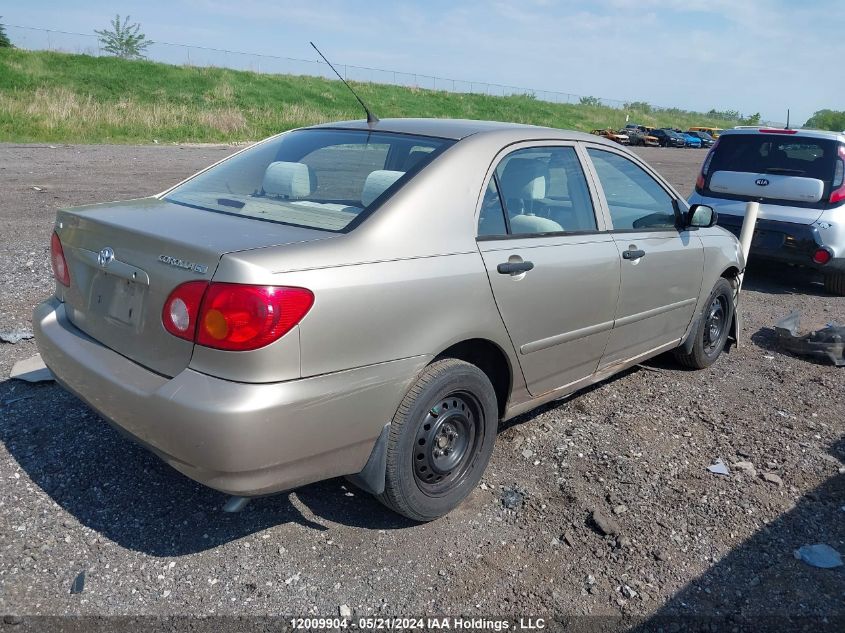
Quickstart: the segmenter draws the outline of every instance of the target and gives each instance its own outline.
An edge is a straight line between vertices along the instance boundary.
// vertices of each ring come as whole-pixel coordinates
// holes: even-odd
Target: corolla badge
[[[97,259],[98,263],[101,267],[105,267],[109,265],[114,259],[115,255],[113,249],[110,247],[105,247],[99,251]]]
[[[764,178],[760,178],[755,181],[755,185],[762,186],[767,186],[771,183],[768,179]]]
[[[208,269],[208,265],[196,263],[167,255],[159,255],[158,260],[160,262],[172,266],[192,271],[201,274],[205,274]]]

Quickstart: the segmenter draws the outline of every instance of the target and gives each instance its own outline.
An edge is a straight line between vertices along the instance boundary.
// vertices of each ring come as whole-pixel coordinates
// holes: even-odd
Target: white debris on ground
[[[33,383],[52,381],[54,377],[41,358],[40,353],[29,358],[15,363],[10,373],[10,378]]]

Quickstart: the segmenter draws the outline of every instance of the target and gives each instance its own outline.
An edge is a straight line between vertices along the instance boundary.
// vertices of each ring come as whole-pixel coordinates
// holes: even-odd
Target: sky
[[[736,110],[746,115],[760,112],[764,120],[783,122],[790,107],[792,124],[800,124],[821,108],[845,110],[845,82],[842,78],[845,44],[842,0],[523,0],[506,1],[454,0],[405,1],[277,0],[0,0],[0,14],[5,24],[87,33],[106,27],[114,12],[131,15],[151,40],[313,60],[318,59],[308,41],[313,39],[336,66],[345,64],[598,97],[694,110]],[[43,36],[6,27],[13,42],[26,33],[25,47],[43,43]]]

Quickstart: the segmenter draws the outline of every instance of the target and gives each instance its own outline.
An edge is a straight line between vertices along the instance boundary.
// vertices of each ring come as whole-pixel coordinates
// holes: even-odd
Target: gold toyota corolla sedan
[[[45,361],[61,384],[180,472],[215,489],[242,496],[264,495],[343,474],[401,514],[423,522],[450,512],[476,486],[490,458],[499,423],[670,349],[688,367],[707,368],[737,336],[739,277],[745,266],[737,238],[715,225],[716,213],[708,206],[692,206],[649,166],[615,143],[588,134],[513,124],[454,120],[399,119],[334,123],[279,134],[236,154],[154,197],[58,211],[51,247],[57,292],[33,312],[38,346]]]

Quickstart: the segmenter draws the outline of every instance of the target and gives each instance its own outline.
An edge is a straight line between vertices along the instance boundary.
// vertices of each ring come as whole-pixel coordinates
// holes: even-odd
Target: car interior
[[[572,148],[551,148],[545,149],[521,150],[505,158],[497,169],[497,176],[508,217],[512,234],[529,234],[596,230],[595,216],[588,188],[576,154]],[[493,228],[488,214],[483,213],[480,223],[480,230],[483,235]]]

